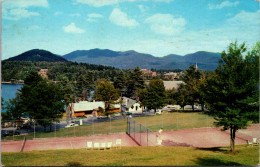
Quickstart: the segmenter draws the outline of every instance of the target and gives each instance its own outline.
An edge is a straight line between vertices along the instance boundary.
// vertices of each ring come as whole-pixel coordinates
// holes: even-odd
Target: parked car
[[[64,127],[66,128],[78,126],[80,125],[73,123],[71,123],[67,125]]]
[[[20,135],[20,132],[18,131],[14,131],[16,130],[12,131],[14,130],[5,130],[4,132],[3,130],[1,134],[2,136],[3,137],[16,135]]]
[[[98,119],[106,119],[107,117],[108,116],[101,115],[96,118]]]
[[[17,130],[24,129],[31,129],[31,125],[27,124],[22,124],[21,126],[17,126]]]
[[[118,112],[111,115],[113,117],[121,116],[121,113]]]
[[[132,115],[132,112],[124,112],[121,114],[126,115]]]

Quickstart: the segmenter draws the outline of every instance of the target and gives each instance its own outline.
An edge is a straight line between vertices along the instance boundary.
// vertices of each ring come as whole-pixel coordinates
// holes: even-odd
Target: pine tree
[[[259,91],[259,55],[254,50],[249,52],[245,55],[247,49],[244,43],[239,45],[235,42],[230,44],[228,50],[223,52],[218,67],[215,71],[210,77],[207,81],[207,87],[205,93],[205,99],[209,108],[209,113],[214,116],[217,121],[215,126],[222,126],[224,131],[230,129],[230,150],[233,152],[235,149],[235,139],[237,130],[248,126],[250,121],[257,121],[259,117],[259,103],[258,99]]]
[[[148,88],[143,90],[144,91],[139,91],[143,94],[142,100],[143,98],[142,103],[143,105],[150,109],[154,109],[154,111],[155,113],[157,108],[158,109],[162,107],[166,104],[166,97],[165,88],[162,80],[160,79],[154,79],[150,81]]]

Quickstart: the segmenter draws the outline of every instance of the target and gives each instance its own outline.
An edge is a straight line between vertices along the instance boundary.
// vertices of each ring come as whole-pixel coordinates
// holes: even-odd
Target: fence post
[[[141,133],[142,135],[141,128],[141,123],[140,126],[140,147],[141,145]]]
[[[147,131],[147,146],[149,146],[148,143],[148,128]]]
[[[34,139],[35,137],[35,119],[34,121]]]
[[[110,123],[110,135],[111,133],[111,117],[109,117]]]
[[[134,121],[134,140],[135,138],[135,119]]]
[[[127,117],[127,134],[129,134],[130,136],[129,129],[129,117]]]
[[[177,114],[177,131],[178,129],[178,112]]]
[[[94,117],[92,117],[92,130],[94,136]]]
[[[74,138],[75,136],[75,125],[74,127]]]
[[[53,137],[56,137],[56,123],[58,122],[55,122],[54,130],[55,132],[55,136]]]

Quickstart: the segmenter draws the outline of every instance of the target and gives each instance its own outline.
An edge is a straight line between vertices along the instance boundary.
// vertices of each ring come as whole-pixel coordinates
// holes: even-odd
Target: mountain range
[[[114,51],[107,49],[99,49],[81,50],[77,50],[62,56],[57,55],[52,53],[48,51],[38,49],[34,49],[23,53],[17,56],[10,58],[4,61],[42,61],[55,62],[60,61],[64,62],[69,61],[86,63],[102,65],[111,66],[122,69],[132,69],[138,66],[143,69],[183,69],[181,70],[187,69],[190,65],[198,63],[197,64],[200,70],[214,70],[218,65],[218,60],[222,54],[218,53],[215,53],[203,51],[200,51],[182,56],[180,55],[172,54],[162,57],[155,57],[149,54],[139,53],[133,50],[125,51],[124,52],[118,51]]]
[[[113,66],[117,68],[126,69],[132,69],[139,65],[140,68],[151,69],[187,69],[191,65],[197,63],[198,67],[203,70],[214,70],[218,65],[218,60],[222,54],[218,53],[215,53],[203,51],[200,51],[182,56],[180,55],[172,54],[162,57],[155,57],[149,54],[139,53],[133,50],[125,51],[124,52],[118,51],[114,51],[106,49],[92,49],[90,50],[80,50],[74,51],[63,56],[65,58],[70,61],[82,62],[86,63]]]

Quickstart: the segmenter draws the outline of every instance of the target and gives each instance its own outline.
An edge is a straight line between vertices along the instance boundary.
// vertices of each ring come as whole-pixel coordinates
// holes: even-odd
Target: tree
[[[176,93],[176,96],[177,104],[181,106],[181,109],[182,107],[184,112],[184,107],[187,103],[188,90],[186,88],[184,84],[181,84],[178,89]]]
[[[135,71],[131,71],[129,77],[127,79],[127,84],[126,82],[127,87],[126,89],[125,96],[136,99],[137,97],[137,90],[139,89],[143,89],[145,87],[144,84],[144,80],[142,76],[142,72],[139,67],[137,67],[133,70]]]
[[[56,121],[60,118],[62,117],[62,113],[64,112],[64,108],[63,95],[61,87],[58,85],[53,84],[49,83],[45,80],[38,81],[39,76],[38,78],[35,73],[31,73],[28,77],[33,78],[31,79],[26,78],[25,83],[21,89],[17,94],[20,99],[19,103],[18,103],[22,110],[27,113],[30,118],[35,120],[41,125],[44,127],[44,131],[46,131],[47,126],[51,126],[50,127],[51,130],[52,121]],[[36,80],[33,79],[36,78]],[[33,76],[35,77],[30,77]]]
[[[143,96],[142,104],[146,106],[146,107],[150,109],[154,109],[154,112],[156,112],[156,109],[163,107],[166,103],[166,97],[165,88],[162,80],[160,79],[154,79],[149,82],[149,85],[147,89],[144,89],[142,93],[144,94]]]
[[[168,90],[166,90],[167,104],[176,104],[176,93],[177,93],[175,88],[173,87],[172,89]]]
[[[188,94],[187,98],[188,102],[192,105],[193,112],[194,110],[194,104],[199,98],[199,84],[201,77],[201,72],[193,65],[192,65],[185,71],[185,75],[183,79],[186,84],[185,83],[186,90],[187,88]]]
[[[239,129],[248,127],[250,121],[258,121],[259,117],[259,103],[258,99],[259,91],[259,50],[257,51],[253,50],[245,55],[245,53],[247,50],[245,43],[239,45],[235,42],[229,45],[227,52],[223,50],[219,63],[218,67],[213,74],[209,78],[206,83],[207,85],[205,92],[205,99],[208,105],[209,109],[209,114],[213,115],[216,120],[216,126],[223,126],[222,130],[226,130],[230,129],[230,150],[233,152],[235,149],[235,143],[236,131]]]
[[[123,89],[125,89],[126,79],[123,71],[121,70],[118,74],[114,79],[114,86],[115,88],[120,90],[122,94],[125,90]]]
[[[60,81],[62,82],[59,83],[61,88],[62,88],[62,93],[64,97],[64,101],[66,106],[66,110],[67,120],[68,122],[69,120],[72,116],[72,112],[71,112],[73,109],[73,104],[71,103],[75,103],[77,98],[77,96],[73,82],[69,81],[68,77],[64,76],[60,78]]]
[[[118,100],[120,92],[119,89],[115,89],[113,85],[111,85],[111,83],[105,79],[100,79],[102,80],[98,80],[97,83],[96,89],[94,95],[96,100],[104,101],[105,105],[105,113],[108,117],[109,111],[111,108],[111,104],[115,104],[115,101]]]
[[[25,115],[25,112],[22,107],[20,101],[21,101],[20,96],[16,96],[16,97],[12,99],[8,99],[10,100],[5,103],[5,105],[6,113],[4,117],[7,116],[8,116],[9,121],[10,120],[20,120],[21,117]]]

